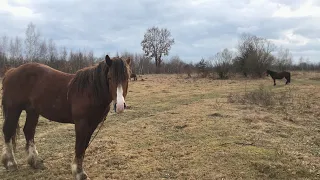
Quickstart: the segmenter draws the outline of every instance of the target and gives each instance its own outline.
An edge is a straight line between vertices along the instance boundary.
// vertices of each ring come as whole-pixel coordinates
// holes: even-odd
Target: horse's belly
[[[70,116],[63,112],[58,110],[54,110],[52,109],[50,110],[42,110],[40,113],[40,115],[51,121],[53,121],[63,123],[72,123],[72,118]]]
[[[40,115],[52,121],[64,123],[72,123],[72,120],[70,108],[66,102],[63,102],[58,99],[52,100],[46,99],[45,101],[44,99],[42,100],[39,98],[35,99],[34,98],[31,102],[31,107],[35,109]]]

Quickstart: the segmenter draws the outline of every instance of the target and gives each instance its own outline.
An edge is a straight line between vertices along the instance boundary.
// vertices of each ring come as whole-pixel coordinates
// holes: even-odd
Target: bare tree
[[[310,68],[311,62],[310,64],[309,58],[305,58],[301,56],[299,59],[299,63],[298,64],[299,70],[305,71],[303,70],[309,70]]]
[[[282,47],[281,46],[278,50],[277,57],[275,61],[275,66],[281,71],[288,69],[292,64],[292,58],[293,58],[291,53],[290,53],[289,49],[285,49]]]
[[[7,59],[8,59],[7,56],[8,39],[8,37],[7,36],[3,36],[1,39],[0,44],[0,72],[1,74],[4,70],[2,69],[6,67]]]
[[[48,46],[49,61],[50,61],[52,62],[57,60],[58,54],[56,45],[52,39],[49,39]]]
[[[33,61],[37,59],[39,55],[39,51],[40,37],[40,32],[38,31],[36,31],[36,26],[31,22],[30,22],[27,27],[25,34],[26,35],[25,42],[25,48],[26,58],[30,60],[31,61]]]
[[[17,60],[19,60],[19,62],[23,60],[23,41],[20,37],[16,36],[15,41],[15,46],[17,54]]]
[[[8,51],[8,44],[9,40],[7,36],[5,35],[3,36],[2,36],[0,44],[0,50],[1,52],[6,54]]]
[[[14,39],[10,39],[9,50],[10,61],[14,61],[16,57],[16,52],[15,48]]]
[[[13,37],[10,41],[9,50],[10,59],[9,57],[9,61],[10,60],[12,65],[16,66],[21,64],[22,63],[23,55],[23,48],[22,39],[20,39],[17,35],[14,39]]]
[[[119,57],[119,54],[117,50],[115,57]]]
[[[138,65],[139,57],[140,57],[138,53],[135,53],[133,59],[131,61],[131,67],[132,73],[138,74],[136,73],[139,72]]]
[[[180,58],[177,54],[176,56],[171,57],[171,58],[168,64],[167,63],[168,68],[167,66],[167,71],[165,72],[170,73],[176,73],[178,74],[182,73],[183,69],[183,67],[185,64]]]
[[[153,27],[147,29],[147,31],[144,36],[144,38],[141,42],[141,43],[143,50],[148,57],[155,58],[157,73],[159,73],[162,60],[162,57],[168,55],[172,45],[175,43],[174,38],[171,38],[171,34],[170,31],[165,28],[160,29],[157,27],[153,26]]]
[[[138,74],[150,74],[151,72],[151,68],[152,64],[151,62],[151,58],[142,54],[138,54],[136,58],[137,58],[136,63],[137,61],[138,70]]]
[[[193,67],[191,63],[188,64],[186,64],[183,66],[183,70],[185,74],[186,73],[188,77],[189,78],[193,77],[191,76]]]
[[[59,59],[62,61],[67,61],[68,52],[67,51],[66,47],[62,47],[60,50],[60,55]]]
[[[215,72],[217,73],[220,79],[227,79],[232,68],[233,53],[226,48],[222,51],[217,53],[212,59],[211,61]]]
[[[92,50],[90,51],[89,51],[87,55],[87,59],[89,63],[89,65],[93,65],[94,63],[94,54]]]
[[[40,43],[39,52],[39,57],[41,61],[48,61],[49,59],[48,47],[45,39],[42,39],[44,40]]]
[[[263,77],[262,76],[263,72],[272,64],[275,58],[272,54],[272,53],[276,48],[276,46],[272,43],[264,38],[259,37],[249,34],[244,33],[240,37],[239,43],[238,44],[238,48],[239,54],[235,59],[235,65],[239,71],[243,73],[246,77],[249,73],[253,76]]]

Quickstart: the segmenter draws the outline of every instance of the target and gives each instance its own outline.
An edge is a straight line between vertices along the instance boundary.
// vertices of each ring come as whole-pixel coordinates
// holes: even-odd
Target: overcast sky
[[[170,56],[177,55],[183,60],[198,62],[202,57],[206,58],[225,48],[235,48],[239,35],[243,32],[251,33],[274,41],[277,46],[283,46],[290,49],[296,61],[300,56],[309,57],[310,61],[320,62],[320,0],[198,0],[0,0],[0,20],[1,24],[0,35],[14,36],[18,35],[23,37],[28,23],[32,21],[41,32],[42,37],[51,38],[60,46],[77,49],[82,48],[92,49],[98,57],[107,52],[113,55],[118,51],[143,52],[140,43],[147,28],[154,26],[167,28],[175,39],[175,43],[170,52]]]

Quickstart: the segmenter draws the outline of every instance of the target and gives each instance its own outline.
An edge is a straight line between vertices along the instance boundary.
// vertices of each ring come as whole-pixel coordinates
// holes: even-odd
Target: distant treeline
[[[185,73],[189,75],[196,73],[199,77],[214,77],[222,79],[227,79],[236,74],[240,74],[246,77],[262,77],[264,72],[268,68],[278,71],[283,70],[291,70],[320,71],[320,63],[310,63],[308,60],[301,57],[298,64],[292,64],[292,56],[288,49],[278,48],[271,42],[265,39],[249,34],[241,34],[237,47],[237,51],[233,51],[226,49],[212,56],[205,59],[203,58],[196,61],[198,63],[186,63],[177,56],[172,57],[168,60],[162,60],[160,67],[157,71],[155,60],[142,53],[121,52],[116,55],[122,57],[131,57],[133,61],[131,69],[133,73],[140,74],[151,74],[155,73],[176,74],[180,74]],[[34,24],[30,23],[26,29],[25,38],[2,36],[0,40],[0,77],[9,67],[15,67],[28,62],[39,62],[67,73],[74,73],[81,68],[93,65],[95,62],[104,60],[104,54],[99,57],[95,56],[93,51],[80,50],[76,51],[69,50],[65,47],[58,47],[52,39],[47,40],[41,37]]]

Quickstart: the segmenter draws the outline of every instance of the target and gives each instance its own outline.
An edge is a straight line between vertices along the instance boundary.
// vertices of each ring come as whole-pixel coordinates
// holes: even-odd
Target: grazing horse
[[[137,75],[133,73],[130,75],[130,81],[132,77],[133,78],[135,82],[137,79]]]
[[[269,74],[272,78],[274,82],[274,86],[276,86],[276,79],[281,79],[285,78],[286,80],[286,84],[290,83],[291,76],[290,72],[283,71],[281,72],[277,72],[269,70],[266,70],[266,75],[269,76]]]
[[[45,65],[37,63],[28,63],[7,71],[2,82],[3,87],[2,98],[2,104],[4,120],[3,129],[5,143],[2,156],[2,162],[5,168],[9,170],[17,170],[17,163],[14,156],[13,146],[15,146],[14,140],[20,115],[24,109],[26,112],[26,121],[23,129],[26,141],[26,150],[28,154],[27,162],[32,167],[36,169],[41,169],[45,168],[36,148],[34,138],[39,116],[40,115],[54,122],[74,124],[76,137],[75,148],[75,155],[71,166],[72,174],[76,180],[80,180],[89,179],[83,168],[84,155],[91,137],[100,122],[104,120],[110,109],[110,103],[115,100],[116,106],[115,112],[119,113],[123,112],[125,108],[125,98],[127,94],[130,71],[129,67],[131,62],[130,58],[125,60],[117,57],[111,58],[106,54],[105,60],[91,67],[87,67],[79,70],[74,74],[70,74],[59,71]]]

